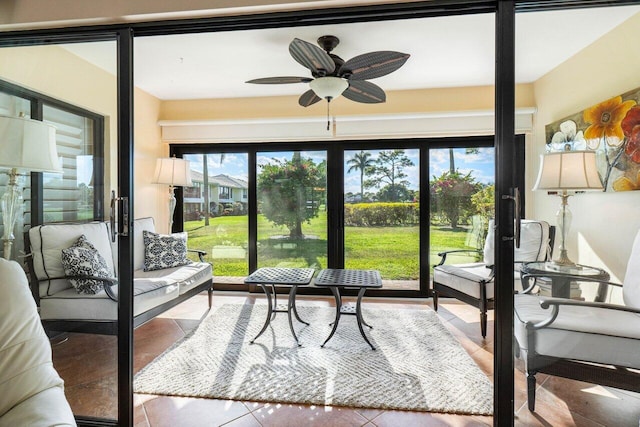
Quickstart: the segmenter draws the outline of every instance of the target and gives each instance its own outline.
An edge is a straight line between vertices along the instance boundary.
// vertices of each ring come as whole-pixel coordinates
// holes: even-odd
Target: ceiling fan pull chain
[[[330,107],[331,97],[327,97],[327,131],[331,130],[330,129]]]

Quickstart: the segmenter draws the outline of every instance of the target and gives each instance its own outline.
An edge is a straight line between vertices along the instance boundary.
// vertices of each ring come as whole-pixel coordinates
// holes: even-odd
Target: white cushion
[[[51,427],[76,426],[75,420],[68,404],[66,404],[66,399],[63,386],[59,385],[44,390],[34,395],[30,398],[22,402],[0,417],[0,427],[14,427],[18,426],[41,427]]]
[[[135,280],[146,279],[161,278],[170,282],[178,284],[180,290],[180,294],[182,294],[211,278],[212,274],[212,268],[210,264],[198,262],[182,266],[162,270],[144,271],[134,271]]]
[[[61,258],[61,251],[73,245],[81,235],[85,235],[87,239],[105,259],[111,276],[115,278],[115,272],[108,229],[106,223],[102,222],[68,224],[48,224],[32,227],[29,231],[29,235],[33,257],[34,272],[39,280],[64,277],[65,273]]]
[[[145,252],[145,248],[143,236],[144,231],[155,232],[154,218],[148,217],[134,220],[133,224],[134,254],[133,270],[144,270]]]
[[[66,289],[40,301],[40,315],[43,320],[69,320],[112,321],[117,320],[117,303],[109,298],[104,291],[94,295],[79,294],[73,289]],[[134,279],[134,298],[133,307],[135,316],[175,298],[180,294],[179,285],[165,278],[146,278],[144,279]],[[118,285],[111,288],[116,296],[118,295]]]
[[[547,253],[549,249],[549,225],[546,221],[530,220],[523,219],[521,222],[520,247],[514,249],[514,259],[516,263],[530,262],[535,261],[544,261],[547,257]],[[490,220],[487,237],[485,241],[484,252],[484,263],[490,266],[494,266],[495,229],[494,220]]]
[[[559,315],[552,324],[535,332],[536,349],[528,349],[526,321],[536,323],[549,317],[551,310],[540,307],[540,298],[534,295],[517,294],[514,301],[515,307],[515,335],[521,349],[541,355],[628,367],[640,369],[640,315],[633,313],[592,307],[560,306]]]
[[[440,265],[434,268],[433,279],[434,283],[438,283],[478,299],[480,298],[480,282],[485,280],[486,294],[487,299],[494,299],[494,282],[493,278],[488,280],[492,269],[486,267],[484,263],[470,263],[466,264]],[[514,271],[514,289],[521,290],[521,284],[519,270]]]
[[[63,393],[57,392],[49,393],[52,400],[47,407],[51,405],[59,406],[58,410],[51,412],[51,417],[46,424],[28,423],[12,423],[12,419],[20,419],[25,415],[23,411],[32,410],[37,413],[37,408],[26,403],[32,398],[45,390],[52,388],[62,389],[63,381],[53,367],[50,344],[40,322],[35,303],[29,289],[26,275],[17,262],[0,259],[0,391],[0,425],[53,425],[59,424],[75,425],[72,413]],[[14,410],[18,409],[9,418],[4,420],[4,415]]]
[[[640,230],[636,236],[633,244],[626,271],[623,284],[623,298],[625,305],[640,309]]]

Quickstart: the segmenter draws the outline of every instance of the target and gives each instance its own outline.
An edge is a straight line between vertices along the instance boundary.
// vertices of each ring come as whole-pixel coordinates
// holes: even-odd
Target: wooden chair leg
[[[535,397],[536,381],[535,374],[527,372],[527,391],[528,407],[529,411],[534,412],[535,410]]]
[[[208,304],[209,310],[212,306],[212,302],[213,290],[213,284],[208,290]]]

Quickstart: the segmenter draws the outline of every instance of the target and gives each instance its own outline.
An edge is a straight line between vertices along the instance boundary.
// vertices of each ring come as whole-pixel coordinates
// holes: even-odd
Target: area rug
[[[363,307],[363,317],[374,329],[364,328],[377,349],[373,351],[362,338],[354,316],[343,315],[335,334],[323,349],[320,345],[330,332],[335,310],[327,307],[298,306],[299,314],[310,326],[293,321],[302,346],[298,347],[290,332],[286,313],[279,313],[264,334],[251,345],[251,340],[263,326],[267,307],[260,305],[224,305],[211,312],[192,333],[176,343],[139,372],[134,378],[134,392],[141,393],[253,401],[314,404],[321,405],[491,415],[493,395],[492,384],[430,308],[386,310]]]

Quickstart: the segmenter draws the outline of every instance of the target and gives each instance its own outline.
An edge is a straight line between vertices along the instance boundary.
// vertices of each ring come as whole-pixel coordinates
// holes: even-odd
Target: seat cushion
[[[486,282],[486,295],[488,299],[493,298],[494,292],[493,278],[491,277],[491,269],[486,267],[484,263],[470,263],[466,264],[442,265],[434,268],[433,279],[434,284],[437,283],[471,296],[479,300],[480,296],[480,283]]]
[[[179,287],[179,292],[181,295],[193,288],[203,283],[212,277],[212,268],[209,263],[194,262],[187,265],[162,270],[148,271],[135,271],[134,276],[136,280],[149,279],[163,279],[172,283],[176,283]]]
[[[40,316],[44,320],[76,320],[99,321],[117,321],[117,303],[109,298],[103,290],[95,295],[79,294],[73,289],[69,288],[58,292],[41,300]],[[135,316],[177,297],[180,293],[179,285],[174,281],[160,277],[154,278],[134,279],[134,297],[133,308]],[[118,285],[111,288],[116,296],[118,295]]]
[[[515,307],[514,326],[516,339],[523,350],[541,355],[628,367],[640,369],[640,315],[634,313],[591,307],[561,306],[557,319],[550,325],[535,331],[535,348],[528,349],[526,322],[537,323],[549,317],[551,310],[540,307],[540,298],[534,295],[517,294],[514,301]]]
[[[490,279],[491,269],[487,268],[484,263],[469,263],[465,264],[442,265],[434,267],[433,282],[443,285],[478,299],[480,298],[480,284],[482,281],[486,282],[486,295],[487,299],[494,299],[494,281],[492,277]],[[519,271],[514,271],[514,289],[518,290],[522,289]]]
[[[74,419],[63,392],[63,381],[53,367],[50,343],[41,325],[36,306],[28,286],[26,275],[17,262],[0,259],[0,391],[0,425],[75,425]],[[38,400],[33,400],[34,408],[28,402],[44,391],[51,389],[58,390],[46,393],[50,400],[44,408],[56,406],[56,410],[52,411],[46,423],[11,423],[13,419],[26,419],[29,411],[38,412]],[[8,413],[12,414],[6,421],[2,418]]]

